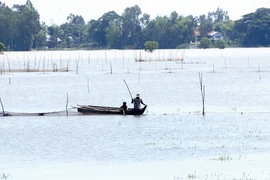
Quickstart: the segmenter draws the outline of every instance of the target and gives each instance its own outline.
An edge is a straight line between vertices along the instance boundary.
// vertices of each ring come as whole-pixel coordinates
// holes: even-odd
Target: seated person
[[[120,107],[120,111],[124,114],[126,114],[126,112],[128,108],[126,104],[126,102],[123,102],[122,106]]]

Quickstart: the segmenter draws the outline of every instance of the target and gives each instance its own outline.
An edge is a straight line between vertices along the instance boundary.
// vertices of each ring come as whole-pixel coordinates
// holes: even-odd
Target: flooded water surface
[[[0,118],[0,179],[26,180],[47,179],[99,179],[146,179],[165,180],[186,179],[270,179],[270,123],[269,119],[270,109],[270,53],[269,48],[256,49],[158,50],[151,54],[143,51],[120,51],[116,50],[104,51],[70,51],[38,52],[10,52],[0,56],[1,69],[0,82],[0,95],[5,112],[24,112],[31,113],[65,111],[67,106],[69,117],[64,113],[58,116],[13,116]],[[132,96],[140,93],[143,100],[148,106],[144,115],[138,116],[79,115],[73,107],[79,104],[85,105],[120,106],[124,100],[128,106],[132,107],[130,94],[123,80],[127,82]],[[203,107],[199,74],[205,91],[205,116],[201,116]],[[143,61],[135,61],[136,58]]]

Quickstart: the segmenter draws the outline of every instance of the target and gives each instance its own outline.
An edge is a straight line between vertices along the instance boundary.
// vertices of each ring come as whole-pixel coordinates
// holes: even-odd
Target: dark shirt
[[[146,105],[144,104],[142,99],[138,97],[135,98],[131,100],[133,101],[130,103],[134,103],[134,109],[140,109],[141,105],[141,104]]]
[[[122,105],[120,108],[126,111],[127,109],[127,105]]]

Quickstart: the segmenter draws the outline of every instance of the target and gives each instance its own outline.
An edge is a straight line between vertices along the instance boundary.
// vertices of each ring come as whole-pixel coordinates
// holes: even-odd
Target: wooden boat
[[[78,105],[77,110],[79,112],[85,114],[100,114],[117,115],[142,115],[145,111],[147,107],[147,105],[142,108],[143,109],[137,110],[136,110],[132,108],[128,108],[125,114],[121,110],[119,107],[108,107],[100,106],[82,105]]]

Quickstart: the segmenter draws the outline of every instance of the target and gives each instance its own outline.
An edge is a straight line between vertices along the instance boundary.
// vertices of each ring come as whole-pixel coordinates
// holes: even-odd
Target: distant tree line
[[[199,41],[204,37],[207,37],[210,31],[218,31],[222,33],[227,46],[256,47],[270,45],[270,8],[258,8],[256,12],[244,15],[237,21],[230,20],[228,13],[220,8],[213,12],[209,12],[208,15],[201,15],[197,17],[190,15],[185,17],[174,11],[168,16],[160,16],[150,19],[150,15],[146,13],[142,13],[140,7],[136,5],[125,9],[123,13],[120,15],[113,11],[106,12],[99,18],[86,22],[82,16],[71,14],[67,17],[67,22],[60,25],[55,25],[47,26],[44,22],[40,22],[40,15],[34,7],[30,0],[27,0],[25,5],[15,5],[11,8],[0,1],[0,42],[5,45],[6,50],[19,51],[28,51],[32,49],[42,49],[47,48],[52,49],[75,48],[100,49],[144,49],[144,44],[148,41],[157,42],[160,49],[173,49],[179,47],[185,48],[190,42]],[[194,33],[195,29],[199,29],[199,34]]]

